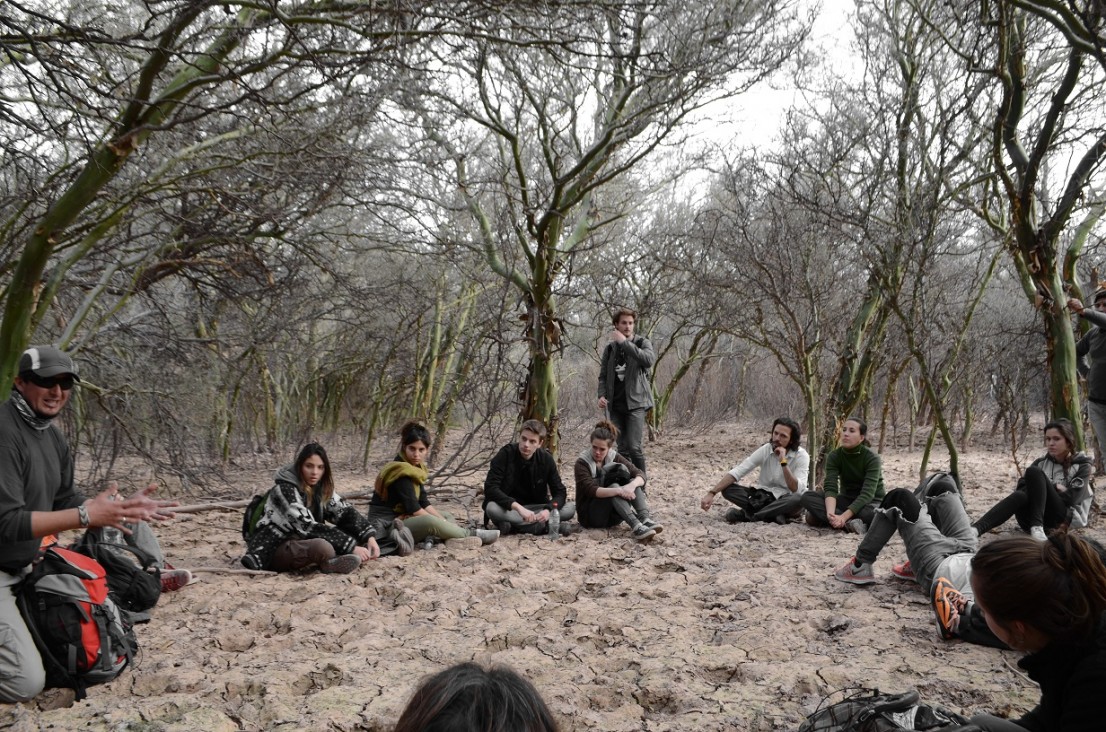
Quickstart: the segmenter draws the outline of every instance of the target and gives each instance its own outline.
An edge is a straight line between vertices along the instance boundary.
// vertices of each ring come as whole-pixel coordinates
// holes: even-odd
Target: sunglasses
[[[55,386],[59,386],[64,391],[70,391],[74,386],[76,381],[74,376],[70,374],[54,377],[42,377],[37,375],[32,372],[26,375],[26,380],[43,389],[51,389]]]

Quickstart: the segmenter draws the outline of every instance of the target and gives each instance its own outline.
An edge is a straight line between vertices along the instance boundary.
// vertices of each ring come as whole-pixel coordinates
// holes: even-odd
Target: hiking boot
[[[663,532],[663,525],[657,522],[651,518],[646,518],[641,521],[641,524],[653,530],[655,534],[659,534]]]
[[[952,584],[946,577],[940,577],[935,580],[931,598],[937,629],[943,639],[948,640],[955,639],[959,621],[959,608],[966,604],[966,599]]]
[[[488,545],[494,543],[500,536],[500,530],[475,529],[472,535],[480,538],[482,545]]]
[[[390,531],[390,537],[397,547],[396,554],[401,557],[408,556],[414,552],[415,544],[414,538],[412,533],[408,528],[403,525],[402,520],[396,518]]]
[[[583,530],[581,525],[577,523],[562,522],[559,526],[559,532],[561,536],[570,536],[579,533]]]
[[[259,559],[255,554],[247,554],[240,558],[240,562],[246,569],[255,570],[262,570],[263,568]]]
[[[746,521],[746,517],[744,512],[739,506],[728,510],[725,515],[725,519],[728,523],[733,524]]]
[[[329,574],[348,574],[357,570],[361,564],[361,559],[355,554],[347,554],[334,557],[321,563],[319,566],[321,572]]]
[[[912,568],[910,560],[908,559],[901,563],[894,564],[892,567],[892,573],[894,576],[907,581],[916,581],[916,576]]]
[[[858,518],[854,518],[845,523],[845,530],[850,533],[861,535],[866,534],[867,527],[863,520]]]
[[[639,523],[632,531],[632,536],[636,542],[646,542],[650,540],[655,536],[656,532],[654,529],[650,528],[643,523]]]
[[[855,563],[856,559],[854,557],[834,573],[834,577],[841,581],[857,585],[865,585],[874,583],[875,581],[873,569],[871,563],[863,563],[858,566]]]
[[[1031,537],[1041,542],[1046,542],[1048,538],[1043,527],[1039,525],[1030,526],[1029,533]]]
[[[178,590],[189,584],[192,580],[192,576],[190,571],[173,569],[174,570],[163,571],[160,576],[161,592],[165,593]]]

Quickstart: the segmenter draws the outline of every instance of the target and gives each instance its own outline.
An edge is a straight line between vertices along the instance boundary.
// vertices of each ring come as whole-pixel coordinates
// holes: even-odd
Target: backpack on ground
[[[257,524],[263,516],[266,508],[268,496],[268,492],[253,496],[245,511],[243,518],[242,531],[242,535],[244,540],[248,541],[255,531]]]
[[[114,680],[129,664],[137,649],[137,642],[132,629],[110,597],[105,569],[91,557],[52,545],[45,549],[17,590],[17,604],[42,658],[48,688],[65,687],[74,689],[77,700],[84,699],[86,687]]]
[[[119,543],[105,540],[104,529],[92,528],[85,531],[81,539],[69,548],[95,560],[105,568],[110,596],[120,608],[134,614],[142,613],[156,605],[161,593],[160,570],[154,566],[154,557],[143,550],[125,543]]]
[[[882,694],[877,690],[861,690],[855,694],[838,703],[826,705],[825,701],[799,728],[799,732],[894,732],[902,730],[913,730],[939,732],[980,732],[979,727],[973,724],[965,717],[938,706],[921,703],[918,692],[913,690],[898,694]]]

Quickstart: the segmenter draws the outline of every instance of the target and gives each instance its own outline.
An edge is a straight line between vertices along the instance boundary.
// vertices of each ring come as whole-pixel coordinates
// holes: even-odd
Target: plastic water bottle
[[[560,518],[558,504],[554,501],[551,508],[547,524],[548,526],[548,535],[551,541],[559,538],[559,532]]]
[[[434,545],[434,539],[432,535],[428,535],[424,540],[422,546],[423,550],[429,550],[433,549]]]

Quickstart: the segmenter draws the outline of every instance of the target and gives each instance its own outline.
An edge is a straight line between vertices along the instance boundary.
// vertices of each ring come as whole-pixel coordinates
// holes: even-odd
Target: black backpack
[[[912,690],[899,694],[882,694],[877,690],[860,690],[855,694],[835,704],[825,705],[825,701],[799,728],[799,732],[894,732],[902,730],[912,730],[940,732],[980,732],[979,727],[970,723],[967,718],[943,708],[920,703],[919,692]]]
[[[52,545],[44,550],[30,573],[19,585],[16,592],[17,605],[41,656],[48,688],[65,687],[74,689],[78,701],[86,697],[86,687],[112,681],[128,666],[137,650],[137,642],[131,625],[110,597],[104,568],[91,557]]]
[[[112,598],[120,608],[134,614],[142,613],[156,605],[161,593],[160,570],[153,566],[154,558],[142,550],[124,543],[105,541],[102,528],[87,529],[78,542],[70,548],[94,559],[103,566],[107,573],[108,588]]]

